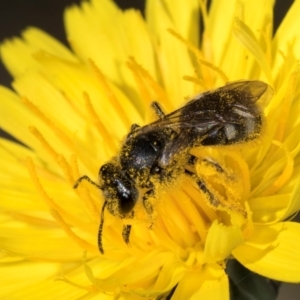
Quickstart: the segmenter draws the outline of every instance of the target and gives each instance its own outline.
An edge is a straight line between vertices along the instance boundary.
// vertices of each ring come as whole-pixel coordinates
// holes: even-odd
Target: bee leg
[[[122,235],[123,239],[127,245],[130,245],[130,234],[132,226],[133,225],[128,224],[124,224],[123,226]],[[130,211],[132,212],[128,215],[121,215],[119,216],[123,219],[124,218],[133,218],[134,216],[134,211]]]
[[[134,123],[134,124],[131,125],[130,133],[134,131],[141,126],[139,125]]]
[[[152,189],[151,189],[147,191],[142,198],[143,204],[144,207],[147,213],[150,217],[152,217],[153,211],[153,207],[149,201],[148,200],[149,197],[153,197],[155,194],[154,190]],[[153,225],[153,221],[152,220],[149,226],[149,229],[152,229]]]
[[[205,158],[201,160],[215,168],[219,173],[225,173],[225,171],[217,162],[210,158]],[[190,165],[195,165],[199,159],[195,156],[191,154],[189,154],[188,163]]]
[[[135,133],[136,129],[138,129],[140,126],[139,125],[134,123],[134,124],[131,125],[130,131],[127,136],[127,138],[129,138]]]
[[[197,163],[198,159],[197,157],[191,154],[189,154],[188,160],[188,164],[193,166]]]
[[[102,255],[103,253],[104,255],[104,251],[102,243],[102,236],[104,221],[104,214],[107,203],[106,201],[105,201],[102,207],[102,209],[100,219],[100,223],[98,233],[98,248]]]
[[[185,169],[185,174],[186,174],[193,178],[195,181],[200,190],[208,197],[209,201],[213,206],[217,206],[219,203],[219,201],[215,196],[207,187],[204,181],[201,179],[194,173],[189,170]]]
[[[142,199],[144,207],[149,215],[152,215],[153,211],[153,208],[151,204],[149,203],[148,199],[149,197],[153,197],[154,195],[155,194],[153,189],[149,190],[144,194],[144,195]]]
[[[132,226],[130,225],[123,225],[122,235],[123,239],[128,246],[130,243],[130,234]]]
[[[174,293],[175,292],[178,285],[178,284],[176,285],[168,292],[162,295],[160,295],[154,300],[170,300],[172,297]]]
[[[151,103],[151,106],[158,118],[161,119],[165,117],[165,114],[162,109],[158,102],[155,101]]]
[[[198,178],[197,180],[196,178],[196,182],[201,191],[208,197],[210,203],[215,207],[219,204],[219,201],[212,192],[208,189],[203,180],[202,180]]]

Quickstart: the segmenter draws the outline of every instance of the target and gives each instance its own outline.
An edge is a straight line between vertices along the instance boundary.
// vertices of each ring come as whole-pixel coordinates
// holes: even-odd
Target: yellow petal
[[[210,10],[208,15],[207,22],[205,30],[205,46],[210,53],[209,56],[217,66],[221,66],[223,61],[226,47],[232,37],[232,28],[234,20],[235,11],[236,3],[235,1],[219,0],[220,1],[212,1]]]
[[[182,1],[162,0],[162,6],[166,7],[167,11],[171,18],[175,27],[178,31],[179,34],[196,46],[198,46],[199,40],[199,27],[194,25],[199,23],[199,15],[200,11],[199,4],[197,0],[191,0],[187,2]]]
[[[234,249],[232,253],[239,262],[252,271],[275,280],[291,282],[300,282],[300,262],[299,258],[300,248],[300,224],[288,222],[267,226],[254,226],[253,236],[248,241]]]
[[[173,108],[182,105],[184,97],[192,96],[195,93],[193,85],[189,82],[183,80],[181,76],[194,74],[194,67],[192,63],[190,55],[185,45],[179,41],[166,30],[170,28],[177,32],[181,32],[177,25],[170,16],[167,7],[160,1],[147,1],[146,18],[149,25],[156,38],[158,61],[160,67],[163,85],[168,93],[169,97],[174,105]],[[192,13],[188,9],[187,13]],[[186,13],[184,9],[182,13]],[[194,18],[191,14],[190,18]]]
[[[229,287],[228,280],[227,276],[224,271],[220,266],[216,264],[206,266],[203,270],[193,271],[186,273],[185,277],[180,281],[172,297],[172,300],[180,300],[184,299],[195,300],[201,299],[210,300],[225,300],[229,299]]]
[[[14,77],[18,76],[30,69],[38,69],[39,65],[34,58],[34,54],[39,51],[44,51],[48,53],[69,61],[74,62],[78,61],[76,57],[63,45],[55,39],[46,33],[39,29],[35,28],[28,28],[22,35],[23,39],[17,38],[10,40],[8,40],[2,44],[0,49],[1,53],[1,57],[5,66]]]
[[[300,209],[300,201],[299,199],[300,187],[299,183],[294,182],[293,187],[293,191],[290,193],[282,193],[269,196],[265,197],[261,197],[253,198],[249,201],[250,208],[253,213],[253,221],[257,223],[272,223],[284,220],[285,219],[292,215]]]
[[[293,61],[294,61],[300,58],[300,45],[299,36],[300,18],[299,20],[300,1],[294,1],[280,25],[279,25],[272,43],[272,47],[273,53],[275,59],[273,65],[273,70],[276,75],[280,67],[284,62],[284,60],[280,52],[286,56],[291,50],[294,57]]]
[[[36,263],[32,262],[23,262],[14,263],[6,264],[1,264],[0,270],[1,284],[0,295],[1,299],[37,299],[36,294],[37,293],[29,294],[23,293],[24,290],[28,289],[28,287],[35,286],[39,283],[44,282],[59,272],[59,265],[56,263],[40,262]],[[35,275],[39,273],[39,276]]]
[[[243,239],[240,228],[239,226],[226,226],[220,223],[216,219],[213,223],[209,229],[205,244],[204,255],[204,262],[215,262],[223,260],[230,255],[231,251],[244,241]]]
[[[252,30],[246,24],[239,20],[236,20],[235,25],[234,32],[236,36],[240,41],[246,48],[246,49],[250,51],[255,58],[264,73],[264,75],[269,83],[272,83],[272,79],[270,66],[268,61],[260,44],[257,40]]]
[[[253,70],[258,71],[258,68],[253,65],[256,63],[253,58],[249,57],[247,51],[244,50],[240,42],[236,40],[233,34],[233,26],[236,18],[240,20],[249,27],[251,28],[257,40],[262,41],[264,33],[268,38],[271,33],[272,14],[271,13],[274,1],[272,0],[266,1],[214,1],[208,19],[207,39],[204,40],[205,53],[208,58],[213,60],[216,65],[221,68],[230,79],[231,80],[237,80],[243,78],[253,77],[258,78],[259,74],[254,74]]]
[[[123,11],[117,7],[113,1],[109,0],[99,1],[83,2],[80,8],[75,5],[65,11],[65,23],[68,39],[75,53],[85,62],[89,59],[93,59],[98,68],[111,80],[123,88],[135,104],[140,103],[135,90],[136,89],[132,74],[125,64],[131,56],[149,72],[151,76],[157,79],[157,73],[153,45],[148,30],[140,12],[133,10]]]

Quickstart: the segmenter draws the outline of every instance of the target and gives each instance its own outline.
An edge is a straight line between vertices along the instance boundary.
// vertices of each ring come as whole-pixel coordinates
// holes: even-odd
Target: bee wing
[[[269,90],[270,92],[267,98],[271,98],[272,94],[271,90],[268,84],[265,83],[261,81],[256,80],[252,81],[246,80],[239,80],[241,81],[237,81],[226,84],[226,85],[215,90],[212,92],[224,92],[237,93],[240,98],[253,103],[259,100],[262,96],[264,94]]]
[[[176,136],[172,141],[172,142],[167,143],[165,147],[161,153],[158,159],[158,164],[162,167],[164,167],[169,164],[169,163],[175,155],[179,153],[187,147],[186,145],[190,144],[190,140],[189,135],[190,137],[190,132],[188,132],[192,130],[191,128],[183,131]]]
[[[244,141],[251,137],[257,136],[261,128],[261,113],[259,108],[255,103],[269,90],[269,86],[265,83],[260,81],[236,81],[228,84],[215,90],[202,93],[189,102],[184,106],[166,115],[160,119],[143,127],[138,128],[134,134],[138,135],[169,128],[173,130],[177,133],[173,139],[169,141],[163,150],[159,159],[160,165],[167,165],[175,154],[191,147],[201,146],[202,144],[209,145],[227,144]],[[270,98],[273,93],[267,93],[266,98]]]
[[[137,134],[143,134],[151,131],[155,131],[161,128],[171,128],[176,131],[189,128],[198,128],[199,135],[206,135],[210,131],[212,127],[218,126],[222,123],[220,116],[225,120],[222,122],[237,122],[238,120],[229,114],[220,115],[220,109],[222,108],[222,104],[231,99],[235,98],[235,104],[239,109],[239,114],[247,114],[247,108],[252,105],[267,91],[269,87],[266,83],[259,81],[236,81],[228,84],[215,90],[202,93],[189,102],[184,106],[176,110],[156,121],[138,129]],[[268,94],[268,98],[272,97]]]

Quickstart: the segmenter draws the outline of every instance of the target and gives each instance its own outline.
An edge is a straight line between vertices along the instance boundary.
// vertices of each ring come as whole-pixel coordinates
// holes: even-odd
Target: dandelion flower
[[[273,1],[212,1],[210,11],[206,10],[206,1],[147,0],[144,20],[140,12],[132,9],[122,11],[110,0],[90,0],[66,9],[65,20],[67,35],[72,51],[39,29],[29,28],[18,38],[6,41],[1,47],[2,61],[14,78],[13,91],[0,87],[1,109],[0,126],[29,147],[0,139],[1,238],[0,299],[165,299],[229,299],[229,281],[225,268],[227,261],[234,258],[249,270],[275,280],[290,282],[300,282],[300,225],[289,221],[300,208],[300,158],[299,127],[300,93],[298,81],[299,71],[300,43],[298,37],[300,1],[295,1],[273,38],[272,35],[272,15]],[[154,225],[149,229],[149,218],[139,201],[135,208],[135,216],[128,221],[106,212],[102,238],[105,251],[102,255],[98,249],[97,240],[101,211],[104,199],[100,191],[86,182],[74,190],[73,185],[80,176],[87,175],[97,183],[98,168],[116,155],[132,124],[144,125],[153,119],[149,106],[155,99],[169,112],[180,106],[197,94],[240,79],[265,81],[275,91],[272,100],[263,107],[266,125],[258,141],[230,147],[200,147],[192,150],[195,156],[208,158],[222,166],[225,175],[200,158],[195,166],[197,175],[206,181],[211,191],[221,199],[219,204],[209,203],[206,194],[197,189],[190,177],[183,176],[169,187],[161,187],[154,203]],[[123,241],[121,231],[126,221],[133,225],[129,245]],[[198,24],[201,14],[204,26],[201,37]]]

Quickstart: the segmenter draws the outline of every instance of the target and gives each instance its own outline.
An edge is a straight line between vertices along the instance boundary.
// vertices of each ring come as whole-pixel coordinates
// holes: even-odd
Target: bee
[[[94,182],[86,175],[79,178],[75,183],[74,188],[78,187],[83,180],[90,182],[102,191],[104,198],[104,203],[101,211],[98,235],[98,244],[99,250],[103,255],[102,235],[106,209],[113,215],[122,218],[132,218],[134,214],[134,209],[137,202],[141,201],[148,215],[152,215],[153,209],[148,198],[157,196],[156,183],[163,184],[174,181],[181,173],[191,177],[202,192],[206,194],[213,203],[214,195],[206,186],[204,181],[187,166],[194,165],[198,159],[189,152],[192,148],[202,146],[210,146],[229,145],[247,142],[260,136],[263,124],[263,116],[257,101],[264,96],[269,99],[272,95],[271,89],[266,83],[259,81],[248,81],[244,80],[230,83],[217,89],[205,92],[197,96],[180,108],[166,115],[157,102],[153,102],[152,107],[159,119],[143,127],[133,124],[118,154],[99,168],[99,183]],[[131,225],[123,225],[122,236],[126,244],[129,244]],[[208,158],[207,161],[215,166],[217,170],[222,171],[222,167]]]

